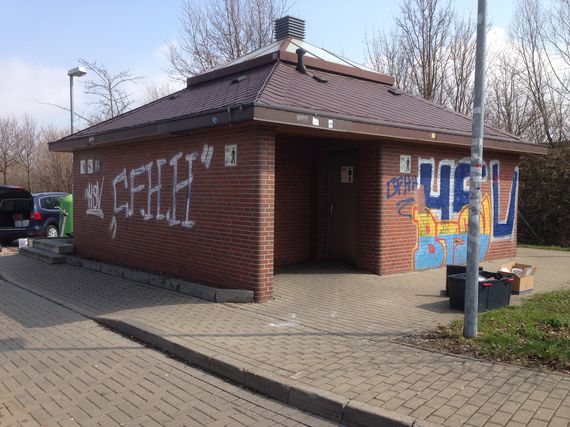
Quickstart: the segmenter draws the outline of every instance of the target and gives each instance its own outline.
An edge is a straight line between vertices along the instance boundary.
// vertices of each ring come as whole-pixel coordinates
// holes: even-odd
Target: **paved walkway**
[[[8,283],[0,279],[0,403],[0,424],[4,426],[13,425],[103,425],[141,425],[150,426],[173,425],[236,426],[330,426],[334,424],[230,384],[107,330],[96,323],[70,310]]]
[[[66,265],[51,266],[17,255],[0,257],[0,270],[7,280],[76,309],[90,316],[120,319],[188,348],[201,351],[249,371],[266,372],[278,378],[309,386],[398,414],[449,426],[465,425],[470,426],[568,426],[570,419],[570,377],[526,368],[492,363],[418,349],[394,341],[393,337],[412,330],[425,329],[461,315],[449,309],[447,299],[438,296],[444,282],[444,270],[381,277],[349,271],[326,272],[309,268],[302,268],[276,277],[276,300],[262,305],[227,305],[207,303],[189,297]],[[570,261],[570,253],[520,249],[518,261],[537,265],[537,292],[570,286],[567,268]]]

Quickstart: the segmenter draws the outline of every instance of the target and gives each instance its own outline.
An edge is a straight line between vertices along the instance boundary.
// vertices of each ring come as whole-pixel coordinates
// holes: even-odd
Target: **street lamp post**
[[[70,79],[70,114],[71,134],[75,133],[74,132],[74,116],[73,95],[73,77],[82,77],[87,73],[83,67],[76,67],[69,70],[68,75]]]

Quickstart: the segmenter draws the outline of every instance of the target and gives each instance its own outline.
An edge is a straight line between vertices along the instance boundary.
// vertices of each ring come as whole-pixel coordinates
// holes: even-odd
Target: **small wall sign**
[[[88,159],[87,162],[87,173],[89,174],[93,174],[93,159]]]
[[[229,145],[225,145],[225,166],[230,167],[237,166],[237,144],[233,144]]]
[[[80,163],[80,174],[85,174],[86,172],[86,162],[85,160],[81,160]]]
[[[342,166],[341,169],[341,183],[353,183],[353,177],[354,179],[353,170],[353,166]]]
[[[400,155],[400,173],[411,173],[411,156],[409,155]]]

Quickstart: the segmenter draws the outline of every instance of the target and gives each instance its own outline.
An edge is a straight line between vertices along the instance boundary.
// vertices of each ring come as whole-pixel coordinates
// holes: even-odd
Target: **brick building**
[[[272,296],[274,270],[280,266],[309,261],[344,262],[378,275],[425,269],[466,262],[468,187],[471,119],[396,89],[394,79],[344,59],[282,31],[277,41],[222,67],[188,79],[188,88],[52,143],[50,150],[73,152],[74,211],[76,252],[83,256],[142,269],[160,272],[214,286],[254,290],[256,301],[265,301]],[[486,127],[480,259],[507,257],[515,255],[519,153],[543,151],[501,130]]]

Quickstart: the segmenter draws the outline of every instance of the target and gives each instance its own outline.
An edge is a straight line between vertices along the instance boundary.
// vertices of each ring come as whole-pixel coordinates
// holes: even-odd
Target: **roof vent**
[[[236,84],[244,80],[245,80],[246,76],[245,75],[241,75],[235,78],[230,81],[230,85]]]
[[[307,72],[307,69],[304,63],[304,56],[307,52],[305,49],[299,48],[296,51],[298,62],[296,68],[296,70],[304,74],[308,73]]]
[[[284,38],[290,37],[298,39],[303,40],[305,36],[305,21],[301,19],[289,16],[285,16],[276,20],[274,28],[275,41],[286,39]]]

